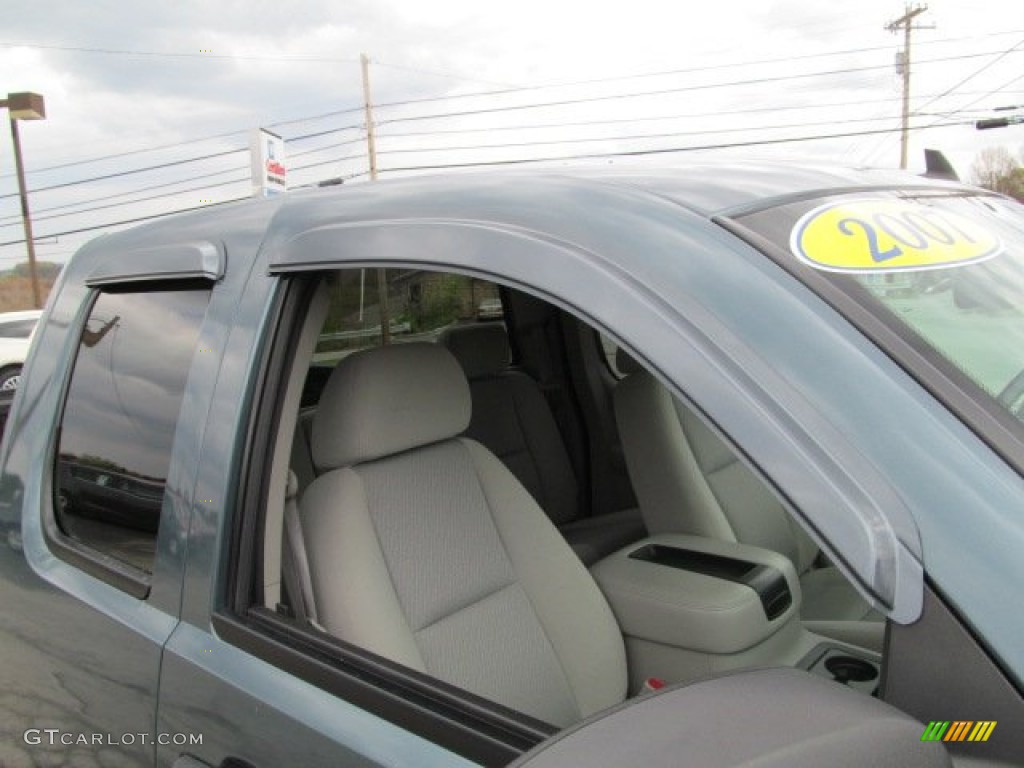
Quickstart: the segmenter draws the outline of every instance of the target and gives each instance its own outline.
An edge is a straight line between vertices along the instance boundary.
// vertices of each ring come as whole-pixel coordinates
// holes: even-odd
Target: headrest
[[[314,464],[320,472],[365,462],[456,436],[467,428],[471,413],[471,402],[468,384],[461,368],[449,351],[438,345],[426,343],[409,343],[392,345],[360,351],[343,359],[332,373],[322,395],[313,420],[311,447]]]
[[[440,343],[450,350],[464,370],[467,378],[472,379],[498,375],[508,367],[510,360],[510,348],[507,334],[504,324],[500,322],[487,322],[453,326],[445,330],[440,337]]]
[[[616,351],[616,357],[615,362],[618,372],[623,375],[627,375],[639,372],[643,370],[642,366],[628,353],[622,347],[618,347]]]

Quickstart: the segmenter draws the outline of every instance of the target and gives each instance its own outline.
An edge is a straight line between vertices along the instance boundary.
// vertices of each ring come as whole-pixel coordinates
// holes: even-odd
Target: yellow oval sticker
[[[860,273],[884,273],[953,267],[985,260],[998,254],[1003,250],[1002,240],[977,222],[944,209],[908,200],[863,199],[826,204],[812,210],[800,218],[790,235],[790,248],[797,257],[814,268],[837,272]]]

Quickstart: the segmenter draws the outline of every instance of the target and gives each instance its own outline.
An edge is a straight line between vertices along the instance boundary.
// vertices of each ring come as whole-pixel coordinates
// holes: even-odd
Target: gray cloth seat
[[[553,724],[565,725],[625,699],[627,683],[624,643],[610,608],[587,571],[531,496],[500,461],[476,441],[459,436],[470,422],[471,399],[465,376],[452,355],[441,346],[413,342],[354,353],[339,364],[327,384],[312,422],[311,451],[318,475],[301,497],[299,512],[317,618],[326,631],[377,654]]]
[[[683,533],[739,542],[780,552],[791,560],[800,575],[802,594],[801,616],[805,620],[839,622],[873,620],[881,618],[834,566],[814,567],[820,549],[795,522],[775,495],[697,415],[675,398],[654,377],[622,353],[616,360],[620,371],[629,374],[618,383],[614,396],[616,417],[630,475],[649,533]]]
[[[530,493],[585,563],[590,564],[647,534],[638,508],[589,517],[579,515],[579,488],[565,445],[547,401],[536,381],[525,373],[511,368],[508,335],[502,322],[490,322],[454,326],[443,332],[439,342],[451,351],[462,367],[469,382],[472,400],[472,416],[465,435],[483,444],[503,462]]]

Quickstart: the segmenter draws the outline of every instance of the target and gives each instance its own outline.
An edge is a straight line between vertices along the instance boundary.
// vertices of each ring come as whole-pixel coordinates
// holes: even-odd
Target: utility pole
[[[12,117],[10,122],[21,208],[23,227],[27,249],[31,284],[33,295],[33,307],[37,309],[42,307],[41,294],[38,279],[34,238],[28,200],[25,176],[22,160],[18,121]]]
[[[42,95],[29,92],[9,93],[6,99],[0,99],[0,107],[8,110],[11,131],[23,224],[33,296],[33,306],[38,309],[42,307],[42,301],[38,278],[35,254],[35,241],[32,227],[18,125],[18,120],[30,120],[45,119],[45,103]]]
[[[375,181],[377,177],[375,135],[369,77],[369,57],[364,53],[360,55],[365,116],[369,164],[369,175],[371,181]]]
[[[360,56],[363,89],[370,181],[376,181],[377,175],[375,136],[369,75],[369,57],[363,52]],[[377,282],[382,346],[390,343],[390,320],[386,276],[386,270],[380,267],[377,271]]]
[[[902,77],[902,116],[900,169],[907,169],[909,133],[910,101],[911,49],[912,29],[934,28],[933,26],[925,27],[916,27],[911,24],[913,19],[928,10],[927,5],[917,5],[912,7],[907,3],[904,15],[887,25],[886,29],[891,32],[896,33],[901,27],[904,32],[904,47],[900,60],[900,66]]]

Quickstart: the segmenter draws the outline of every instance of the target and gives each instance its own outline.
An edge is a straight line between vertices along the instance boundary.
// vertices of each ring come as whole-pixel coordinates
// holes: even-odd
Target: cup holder
[[[865,656],[853,655],[857,652],[828,644],[819,644],[796,665],[811,673],[871,696],[879,696],[881,659],[873,658],[871,652],[865,651]]]
[[[873,680],[879,675],[875,666],[869,662],[852,656],[837,655],[828,657],[824,663],[826,669],[836,682],[847,685],[852,682],[865,682]]]

